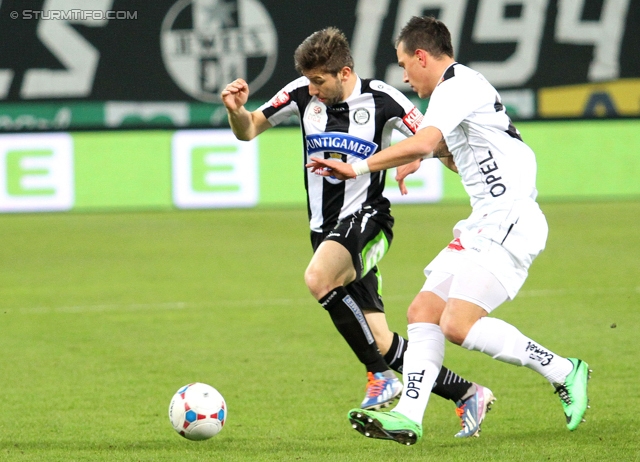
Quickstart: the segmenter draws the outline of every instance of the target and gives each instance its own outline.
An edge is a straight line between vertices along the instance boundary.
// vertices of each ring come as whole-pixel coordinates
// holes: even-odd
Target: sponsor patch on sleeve
[[[409,113],[408,113],[403,117],[403,121],[408,128],[414,133],[416,132],[420,125],[422,121],[423,117],[422,113],[414,106]]]
[[[277,108],[285,104],[290,101],[290,97],[289,93],[283,90],[272,99],[271,104],[272,108]]]

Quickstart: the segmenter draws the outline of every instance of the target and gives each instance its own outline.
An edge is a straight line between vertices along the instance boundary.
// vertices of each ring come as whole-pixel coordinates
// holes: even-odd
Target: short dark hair
[[[450,32],[444,23],[431,16],[419,17],[414,15],[403,28],[395,41],[396,48],[402,41],[405,52],[409,54],[414,54],[417,49],[423,49],[433,56],[439,58],[444,55],[453,58],[454,55]]]
[[[306,71],[317,69],[330,74],[338,74],[343,67],[348,67],[352,69],[354,65],[348,41],[343,32],[334,27],[329,27],[314,33],[305,39],[297,48],[294,54],[295,69],[301,74]]]

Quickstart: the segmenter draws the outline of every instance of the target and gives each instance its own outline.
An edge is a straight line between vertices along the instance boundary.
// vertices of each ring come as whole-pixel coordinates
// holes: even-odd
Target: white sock
[[[537,372],[545,377],[551,384],[562,383],[571,371],[573,366],[569,360],[550,351],[525,336],[515,327],[497,318],[485,317],[477,321],[470,330],[462,345],[465,348],[485,353],[500,361],[520,366],[524,366]]]
[[[439,325],[428,323],[413,323],[408,326],[408,346],[404,355],[403,376],[404,388],[398,404],[393,410],[401,413],[410,419],[421,424],[434,383],[441,368],[444,359],[445,339]]]

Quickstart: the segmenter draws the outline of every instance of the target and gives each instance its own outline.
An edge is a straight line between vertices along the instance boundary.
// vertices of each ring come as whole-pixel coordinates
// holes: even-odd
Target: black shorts
[[[356,273],[356,280],[345,287],[347,291],[361,308],[384,312],[384,306],[381,296],[381,275],[378,269],[377,264],[387,252],[391,244],[393,237],[392,229],[394,222],[388,206],[379,207],[371,206],[365,206],[359,211],[339,221],[332,230],[321,233],[311,231],[311,240],[314,253],[324,240],[332,240],[341,244],[350,252]]]

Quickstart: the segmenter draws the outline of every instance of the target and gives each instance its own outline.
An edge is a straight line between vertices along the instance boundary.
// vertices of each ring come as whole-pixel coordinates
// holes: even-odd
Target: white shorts
[[[450,298],[461,299],[476,304],[489,313],[510,298],[507,292],[498,279],[489,271],[478,264],[460,259],[458,269],[453,273],[438,271],[431,271],[421,291],[431,291],[446,302]]]
[[[512,208],[491,214],[484,215],[474,212],[468,219],[458,222],[454,228],[454,240],[434,258],[424,271],[428,278],[432,272],[445,273],[454,275],[463,274],[469,265],[476,265],[482,267],[494,276],[507,293],[509,299],[513,299],[524,283],[528,275],[528,270],[532,262],[545,246],[548,230],[546,220],[536,203],[532,201],[521,201],[514,204]]]

